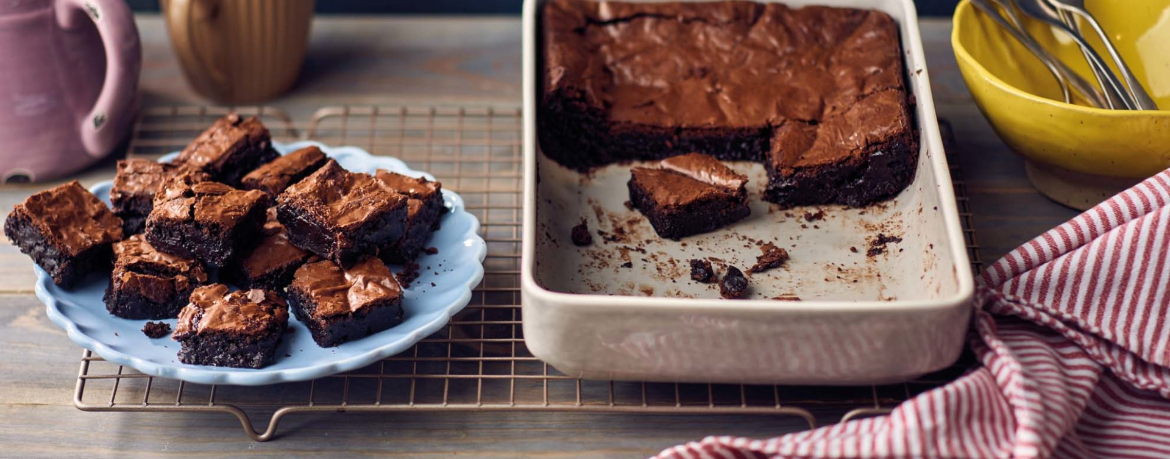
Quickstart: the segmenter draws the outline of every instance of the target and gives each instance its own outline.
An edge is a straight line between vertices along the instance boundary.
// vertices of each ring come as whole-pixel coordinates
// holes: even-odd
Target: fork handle
[[[1091,14],[1083,10],[1070,8],[1069,10],[1084,18],[1099,36],[1109,54],[1116,64],[1137,106],[1136,108],[1142,110],[1158,110],[1157,106],[1122,58],[1117,50],[1103,29]]]

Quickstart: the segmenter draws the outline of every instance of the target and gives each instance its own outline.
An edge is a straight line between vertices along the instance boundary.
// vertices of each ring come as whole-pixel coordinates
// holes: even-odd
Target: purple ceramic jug
[[[78,171],[110,153],[128,135],[137,105],[136,93],[141,62],[139,37],[131,13],[123,0],[0,0],[0,183],[51,179]]]

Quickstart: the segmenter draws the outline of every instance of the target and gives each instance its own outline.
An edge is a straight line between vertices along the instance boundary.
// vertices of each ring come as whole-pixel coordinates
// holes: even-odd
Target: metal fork
[[[1057,9],[1071,13],[1081,17],[1091,26],[1098,35],[1112,58],[1115,62],[1121,74],[1138,109],[1147,110],[1158,110],[1156,104],[1125,62],[1101,26],[1092,14],[1086,10],[1084,0],[1046,0]],[[1070,27],[1077,28],[1075,19],[1069,17],[1068,23]]]
[[[1024,13],[1063,32],[1070,37],[1082,48],[1091,66],[1096,68],[1098,81],[1107,99],[1117,98],[1121,103],[1121,107],[1111,104],[1113,108],[1137,109],[1137,104],[1129,96],[1121,82],[1112,72],[1098,53],[1085,40],[1083,36],[1065,24],[1054,7],[1044,0],[1015,0],[1017,4]]]

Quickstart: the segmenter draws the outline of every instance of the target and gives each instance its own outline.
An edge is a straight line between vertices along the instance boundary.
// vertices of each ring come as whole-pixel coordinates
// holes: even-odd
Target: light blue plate
[[[438,330],[471,301],[472,289],[483,279],[486,244],[478,234],[478,219],[465,211],[463,200],[456,193],[443,189],[443,196],[449,211],[442,217],[441,227],[426,245],[439,249],[436,255],[419,255],[420,276],[404,293],[405,322],[388,330],[332,348],[321,348],[314,343],[306,327],[290,315],[290,327],[296,330],[284,336],[273,365],[260,369],[237,369],[183,364],[178,361],[179,344],[169,338],[149,339],[140,331],[146,321],[121,319],[108,314],[102,299],[109,280],[109,273],[93,274],[71,290],[60,289],[40,267],[34,268],[38,277],[35,292],[46,305],[50,319],[65,330],[74,342],[95,352],[108,361],[131,367],[145,374],[205,384],[260,385],[312,379],[361,368],[379,360],[405,351],[418,341]],[[370,173],[382,169],[435,179],[428,174],[410,169],[399,159],[373,156],[356,147],[327,147],[314,141],[274,145],[281,155],[314,144],[349,171]],[[107,203],[111,181],[96,184],[91,191]],[[168,163],[178,153],[172,153],[159,160]],[[175,319],[166,320],[174,327]],[[401,266],[391,266],[398,273]]]

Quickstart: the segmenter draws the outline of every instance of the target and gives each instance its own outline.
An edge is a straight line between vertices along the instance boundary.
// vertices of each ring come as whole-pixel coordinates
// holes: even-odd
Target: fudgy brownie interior
[[[578,171],[619,161],[656,159],[691,152],[707,153],[724,160],[763,161],[771,177],[765,198],[786,206],[832,202],[858,205],[894,195],[912,180],[917,157],[917,141],[909,113],[897,23],[888,15],[874,10],[812,6],[794,9],[778,3],[730,2],[682,3],[639,3],[551,0],[542,11],[543,84],[538,119],[541,149],[549,158]]]

